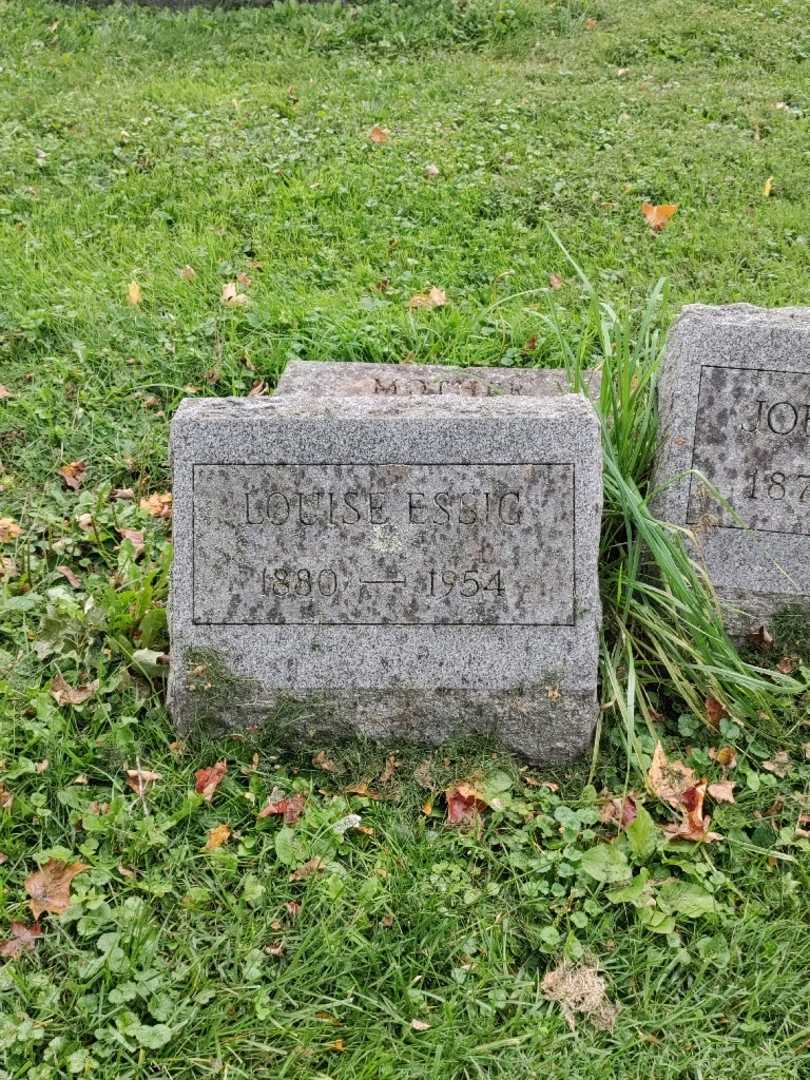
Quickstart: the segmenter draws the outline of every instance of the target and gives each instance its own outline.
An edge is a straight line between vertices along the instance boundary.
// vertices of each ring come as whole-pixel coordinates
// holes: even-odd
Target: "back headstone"
[[[267,398],[184,401],[172,424],[175,550],[170,611],[172,648],[170,707],[179,727],[240,727],[268,722],[298,740],[302,735],[351,732],[437,744],[456,732],[489,734],[535,761],[572,757],[589,745],[596,719],[599,602],[597,568],[601,498],[601,452],[598,421],[590,405],[575,394],[539,399],[512,394],[472,399],[461,395],[322,397],[294,393]]]
[[[570,392],[568,376],[564,369],[459,367],[446,365],[406,364],[384,364],[353,362],[326,362],[293,360],[288,363],[277,386],[276,393],[304,392],[317,395],[395,397],[420,396],[458,396],[478,398],[506,396],[557,397]],[[599,396],[600,376],[598,370],[587,370],[582,373],[584,387],[591,400]]]
[[[721,307],[687,306],[669,336],[659,394],[661,433],[656,475],[657,511],[665,520],[688,527],[694,537],[694,551],[702,559],[720,597],[729,603],[727,624],[737,635],[757,628],[787,606],[807,603],[810,587],[810,308],[762,309],[743,304]]]

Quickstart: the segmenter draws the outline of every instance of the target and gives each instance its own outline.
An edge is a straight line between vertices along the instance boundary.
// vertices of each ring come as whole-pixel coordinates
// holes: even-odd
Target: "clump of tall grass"
[[[727,715],[744,724],[767,727],[798,693],[808,689],[802,681],[746,663],[724,629],[721,607],[707,575],[688,550],[686,531],[657,520],[650,508],[652,470],[658,435],[656,388],[663,344],[660,315],[664,290],[663,281],[654,286],[639,316],[621,316],[601,298],[593,284],[560,244],[578,276],[588,304],[584,330],[574,336],[566,331],[554,302],[543,317],[575,388],[582,389],[583,371],[598,364],[602,372],[599,409],[603,435],[604,503],[600,557],[600,576],[603,607],[601,662],[603,710],[620,715],[630,763],[642,760],[636,731],[639,718],[655,736],[663,710],[677,708],[707,719],[706,699],[713,698]]]

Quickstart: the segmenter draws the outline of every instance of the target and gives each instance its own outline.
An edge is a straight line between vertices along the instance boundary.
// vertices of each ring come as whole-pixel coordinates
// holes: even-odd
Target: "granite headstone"
[[[600,611],[597,565],[602,488],[599,424],[591,406],[576,394],[537,399],[514,394],[470,398],[459,394],[330,397],[294,392],[267,398],[186,400],[172,424],[175,556],[172,570],[170,707],[179,727],[243,727],[266,722],[292,735],[351,732],[437,744],[454,733],[488,733],[535,761],[574,757],[590,743],[595,722]]]
[[[810,595],[810,308],[763,309],[741,304],[715,307],[686,306],[669,336],[659,393],[661,432],[656,474],[657,511],[665,520],[689,528],[695,553],[702,559],[720,598],[727,603],[727,625],[737,635],[757,628],[785,607],[806,604]]]

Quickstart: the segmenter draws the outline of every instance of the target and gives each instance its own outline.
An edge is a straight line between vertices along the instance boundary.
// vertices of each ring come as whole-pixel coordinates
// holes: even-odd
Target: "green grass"
[[[656,430],[652,400],[663,331],[683,302],[804,302],[808,256],[806,164],[810,19],[803,4],[504,2],[369,4],[181,14],[0,0],[0,381],[14,396],[0,402],[0,516],[20,521],[22,536],[0,549],[18,568],[0,581],[0,780],[14,801],[0,816],[0,941],[12,920],[29,922],[24,879],[50,857],[84,861],[66,916],[46,915],[36,949],[0,967],[0,1077],[421,1078],[802,1078],[808,1075],[808,849],[795,825],[808,812],[807,630],[794,619],[775,626],[775,645],[741,659],[721,632],[710,592],[671,534],[651,519],[644,500]],[[187,391],[236,395],[275,380],[289,357],[580,367],[602,363],[605,440],[603,719],[596,760],[569,770],[528,771],[490,746],[456,744],[433,754],[427,788],[420,753],[396,747],[397,769],[383,782],[387,749],[360,745],[326,749],[342,771],[329,774],[266,735],[192,744],[178,755],[161,697],[169,527],[138,508],[138,496],[167,488],[167,419]],[[710,805],[722,841],[712,845],[666,843],[661,826],[674,815],[651,796],[631,836],[599,821],[603,794],[641,789],[657,735],[701,776],[722,778],[708,750],[733,745],[736,804]],[[572,1033],[539,984],[561,960],[597,962],[621,1011],[612,1033],[582,1021]],[[442,788],[462,776],[501,790],[501,803],[472,831],[447,827]],[[307,810],[292,831],[256,814],[274,786],[307,794]],[[210,807],[194,793],[194,771],[226,757],[230,769]],[[681,204],[668,229],[653,236],[639,212],[642,200]],[[60,673],[71,686],[97,684],[84,704],[58,706],[51,692]],[[143,801],[126,786],[124,769],[141,766],[162,774]],[[408,297],[434,284],[447,291],[447,307],[411,312]],[[76,458],[88,463],[81,493],[65,490],[55,470]],[[223,306],[222,286],[248,273],[248,305]],[[205,852],[207,830],[225,822],[234,832],[219,852]],[[352,812],[372,831],[337,834],[331,826]],[[644,896],[622,899],[610,878],[630,875]],[[728,708],[715,731],[705,721],[707,694]],[[326,869],[299,883],[290,871],[315,856]],[[767,767],[780,749],[790,756],[784,777]],[[144,532],[142,558],[119,529]],[[367,139],[378,122],[392,132],[385,146]],[[132,279],[144,292],[137,308],[125,302]],[[774,670],[785,654],[797,658],[788,676]],[[345,791],[364,780],[380,799]],[[111,488],[132,488],[135,500],[110,499]]]

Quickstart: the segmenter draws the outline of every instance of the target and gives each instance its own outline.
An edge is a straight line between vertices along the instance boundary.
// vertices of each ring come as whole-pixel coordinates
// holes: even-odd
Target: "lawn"
[[[655,424],[650,409],[661,337],[684,302],[807,303],[810,14],[801,2],[448,0],[173,14],[119,6],[97,9],[39,0],[0,0],[0,943],[0,1077],[261,1077],[309,1080],[603,1078],[794,1080],[810,1075],[810,823],[810,754],[807,629],[784,622],[738,657],[711,629],[714,616],[669,547],[657,565],[684,605],[668,617],[650,582],[633,591],[649,560],[642,504]],[[184,395],[267,393],[289,358],[513,365],[603,363],[621,406],[605,423],[610,486],[604,540],[604,715],[595,759],[569,769],[533,769],[488,745],[461,743],[430,753],[409,747],[276,745],[271,732],[178,743],[163,705],[165,617],[171,522],[166,513],[168,420]],[[653,757],[659,737],[669,757],[716,786],[705,800],[717,841],[668,838],[680,812],[663,796]],[[608,1002],[570,1027],[543,980],[562,968],[600,972]],[[80,862],[68,892],[57,888],[29,939],[35,871]],[[446,790],[464,779],[487,805],[463,827],[448,824]],[[655,234],[641,215],[641,202],[679,204],[666,228]],[[443,307],[413,308],[409,298],[435,287],[446,293]],[[195,774],[221,760],[228,768],[212,791]],[[293,809],[258,817],[275,788]]]

